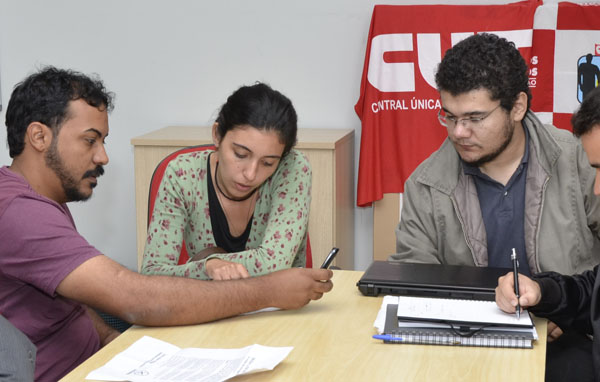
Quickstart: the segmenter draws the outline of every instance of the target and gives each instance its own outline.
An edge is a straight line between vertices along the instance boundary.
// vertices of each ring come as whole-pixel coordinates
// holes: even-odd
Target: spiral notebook
[[[399,296],[396,304],[390,302],[386,307],[384,333],[392,337],[385,343],[418,344],[518,348],[532,348],[534,340],[538,338],[533,322],[528,312],[524,311],[518,319],[515,314],[509,314],[501,311],[492,301],[431,298]]]

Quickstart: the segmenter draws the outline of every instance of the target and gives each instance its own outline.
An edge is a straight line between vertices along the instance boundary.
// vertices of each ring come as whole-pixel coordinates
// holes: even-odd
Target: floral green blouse
[[[251,276],[263,275],[277,270],[306,265],[306,237],[311,197],[310,193],[312,172],[307,158],[299,151],[291,150],[281,161],[276,171],[259,189],[250,232],[244,252],[211,255],[204,260],[177,265],[183,240],[191,258],[202,250],[216,245],[213,235],[209,209],[207,181],[207,163],[211,150],[182,154],[170,162],[166,169],[158,192],[145,246],[141,270],[142,274],[171,275],[203,279],[209,279],[204,267],[207,260],[216,257],[224,260],[243,264]]]

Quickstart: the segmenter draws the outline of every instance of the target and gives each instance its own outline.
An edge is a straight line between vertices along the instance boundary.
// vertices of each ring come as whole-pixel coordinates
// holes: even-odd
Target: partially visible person
[[[439,123],[448,131],[448,138],[441,147],[419,166],[406,182],[400,222],[397,229],[397,252],[391,260],[510,268],[512,248],[516,249],[522,272],[527,275],[545,271],[555,271],[570,274],[591,268],[600,261],[600,199],[593,197],[594,171],[590,167],[579,141],[566,130],[543,124],[530,109],[531,94],[528,85],[528,66],[514,44],[493,34],[483,33],[466,38],[447,51],[435,76],[442,107],[439,113]]]
[[[36,348],[26,336],[16,328],[0,314],[0,382],[18,382],[33,381],[34,375],[36,352]]]
[[[512,272],[500,278],[496,290],[496,302],[501,309],[510,313],[515,312],[517,301],[522,308],[527,308],[537,316],[548,318],[566,330],[571,330],[595,336],[591,347],[578,346],[570,351],[569,360],[553,371],[553,379],[558,380],[580,381],[595,380],[600,381],[600,341],[597,337],[600,333],[600,278],[598,274],[600,268],[597,264],[595,269],[571,276],[551,272],[539,273],[531,278],[519,274],[519,297],[518,301],[515,292],[514,277]],[[600,89],[596,88],[589,93],[583,101],[579,110],[572,117],[573,133],[580,137],[591,166],[595,169],[596,175],[594,186],[595,195],[600,195]],[[579,227],[572,227],[574,231]]]
[[[221,109],[213,126],[213,138],[216,150],[183,154],[169,163],[160,186],[149,227],[142,265],[142,274],[173,275],[217,280],[242,278],[266,274],[278,270],[306,265],[306,237],[310,203],[311,169],[305,156],[292,148],[296,142],[297,128],[297,115],[290,100],[265,84],[259,83],[252,86],[243,86],[230,95]],[[190,259],[186,264],[178,265],[182,242],[185,242]]]
[[[117,332],[107,326],[91,308],[100,310],[134,324],[153,326],[185,325],[210,321],[272,306],[284,309],[297,309],[332,289],[331,272],[326,270],[294,268],[244,280],[218,281],[209,282],[180,277],[146,276],[131,271],[103,255],[78,233],[66,203],[89,199],[109,159],[104,146],[109,131],[108,111],[112,109],[112,94],[106,91],[101,81],[76,72],[47,67],[31,75],[15,87],[6,110],[7,136],[12,165],[0,168],[0,298],[0,312],[37,346],[35,380],[55,382],[117,336]]]

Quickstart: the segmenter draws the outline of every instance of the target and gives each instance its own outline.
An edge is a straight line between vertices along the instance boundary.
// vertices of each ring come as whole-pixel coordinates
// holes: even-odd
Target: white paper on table
[[[250,315],[258,313],[276,311],[281,310],[280,308],[274,307],[269,307],[265,308],[257,310],[244,313],[240,314],[241,315]]]
[[[387,310],[387,305],[392,304],[398,304],[398,296],[394,296],[386,295],[383,299],[382,304],[375,320],[374,326],[379,334],[383,333],[385,325],[386,314]]]
[[[192,348],[181,349],[174,345],[145,335],[124,351],[115,356],[103,366],[89,373],[85,379],[91,379],[109,381],[154,381],[158,382],[175,381],[191,381],[214,382],[224,381],[235,376],[272,369],[284,359],[294,347],[268,347],[256,344],[238,349],[214,349]]]

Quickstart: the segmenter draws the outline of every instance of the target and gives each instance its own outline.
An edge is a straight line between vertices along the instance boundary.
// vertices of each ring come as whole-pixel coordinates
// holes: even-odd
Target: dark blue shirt
[[[497,267],[512,268],[511,254],[514,247],[519,263],[519,272],[527,275],[531,274],[527,260],[524,233],[525,203],[525,191],[529,153],[529,133],[524,126],[525,136],[525,151],[521,162],[505,186],[480,171],[478,167],[471,166],[463,162],[463,169],[465,174],[473,176],[477,191],[487,238],[488,266]]]

